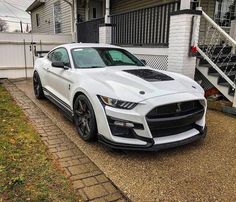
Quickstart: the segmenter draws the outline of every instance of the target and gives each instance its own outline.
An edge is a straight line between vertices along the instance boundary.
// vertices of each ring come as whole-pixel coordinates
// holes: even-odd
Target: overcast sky
[[[20,23],[18,22],[22,21],[23,23],[23,29],[25,29],[27,23],[28,23],[30,27],[30,16],[26,11],[25,13],[26,8],[35,0],[0,0],[0,18],[6,20],[9,27],[9,31],[12,31],[16,29],[20,30]]]

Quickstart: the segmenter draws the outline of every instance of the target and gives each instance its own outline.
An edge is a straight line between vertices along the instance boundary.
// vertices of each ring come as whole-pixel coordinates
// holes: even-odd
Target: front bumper
[[[205,127],[206,103],[204,96],[200,93],[195,95],[187,93],[179,94],[153,98],[146,100],[141,103],[132,110],[125,110],[109,107],[107,106],[103,108],[103,112],[99,114],[105,119],[97,118],[98,124],[99,141],[110,147],[118,149],[154,151],[179,146],[184,145],[197,140],[204,138],[207,130]],[[166,117],[158,118],[149,118],[147,115],[151,110],[158,106],[167,105],[167,103],[172,103],[189,101],[200,100],[204,101],[204,110],[195,112],[190,114],[186,114],[165,118]],[[122,124],[131,126],[131,129],[125,131],[125,135],[123,134],[123,130],[115,130],[117,129],[114,125]],[[113,120],[117,120],[116,124]]]
[[[205,128],[199,130],[199,133],[191,137],[181,140],[173,142],[160,144],[155,144],[155,143],[154,139],[150,138],[146,138],[147,145],[135,145],[119,143],[113,142],[107,139],[102,135],[98,135],[98,140],[103,144],[111,148],[116,149],[130,150],[143,151],[158,151],[160,150],[172,148],[188,144],[199,140],[204,139],[207,133],[207,128],[205,125]]]

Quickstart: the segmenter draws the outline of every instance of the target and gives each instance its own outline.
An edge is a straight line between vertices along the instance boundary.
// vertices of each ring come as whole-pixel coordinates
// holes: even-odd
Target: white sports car
[[[82,139],[86,141],[98,140],[107,145],[113,148],[121,149],[146,150],[158,150],[186,144],[205,137],[206,133],[205,119],[206,111],[206,102],[203,89],[194,81],[182,75],[165,71],[161,71],[153,69],[145,65],[145,61],[137,59],[135,56],[120,47],[110,45],[90,44],[86,44],[80,43],[63,45],[55,48],[42,58],[37,59],[34,69],[33,82],[35,95],[38,99],[47,98],[60,107],[67,117],[74,121],[79,134]]]

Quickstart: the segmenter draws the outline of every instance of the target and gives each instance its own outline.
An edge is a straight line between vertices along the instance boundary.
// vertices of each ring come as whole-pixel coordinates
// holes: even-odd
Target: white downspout
[[[72,38],[72,42],[75,42],[75,36],[74,27],[75,22],[74,18],[75,20],[74,15],[74,3],[72,3],[71,10],[71,30]]]
[[[73,24],[74,28],[74,42],[78,42],[77,35],[77,18],[78,14],[77,7],[77,0],[75,0],[74,3],[74,26]]]
[[[85,21],[88,21],[89,19],[89,0],[86,0],[85,11]]]

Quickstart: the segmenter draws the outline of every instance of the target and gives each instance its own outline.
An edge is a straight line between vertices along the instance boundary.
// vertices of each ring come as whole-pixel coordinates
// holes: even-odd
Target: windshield
[[[127,65],[136,66],[144,66],[144,64],[140,61],[137,58],[127,51],[122,49],[110,48],[76,48],[71,51],[73,60],[74,62],[75,68],[96,68],[108,66],[123,66]]]

